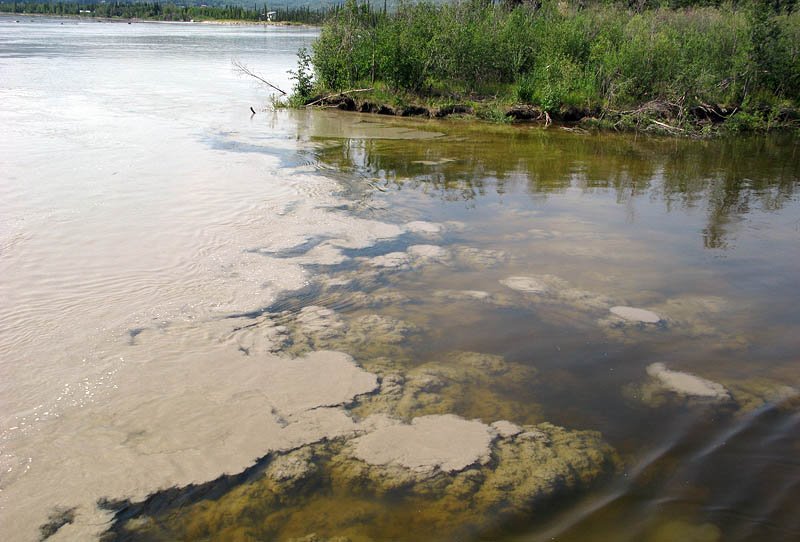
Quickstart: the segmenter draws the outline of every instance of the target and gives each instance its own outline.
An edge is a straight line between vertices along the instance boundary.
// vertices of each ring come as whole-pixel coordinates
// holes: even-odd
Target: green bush
[[[728,131],[735,133],[749,132],[761,130],[765,127],[765,121],[758,115],[740,111],[729,118],[725,125]]]
[[[311,67],[311,57],[306,48],[301,48],[298,52],[298,64],[297,71],[289,71],[290,79],[295,81],[291,98],[292,105],[304,105],[311,96],[314,89],[312,68]]]
[[[599,108],[623,110],[656,100],[685,111],[694,106],[712,106],[727,109],[746,107],[754,94],[766,94],[783,103],[797,104],[800,99],[800,13],[791,2],[762,2],[678,1],[668,2],[556,1],[495,3],[473,0],[456,4],[403,4],[392,14],[371,11],[368,5],[349,0],[328,20],[313,48],[312,60],[318,85],[328,90],[342,90],[381,83],[393,91],[427,95],[444,92],[457,99],[458,95],[500,95],[554,112],[566,108]]]

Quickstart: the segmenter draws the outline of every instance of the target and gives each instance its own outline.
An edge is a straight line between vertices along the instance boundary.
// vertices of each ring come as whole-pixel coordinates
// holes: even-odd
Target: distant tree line
[[[251,7],[233,4],[229,5],[196,5],[154,2],[123,2],[119,1],[97,2],[67,2],[17,1],[13,2],[1,1],[0,12],[22,14],[37,14],[63,16],[78,16],[102,18],[144,19],[166,21],[234,20],[253,21],[265,21],[269,12],[276,12],[271,20],[312,24],[321,24],[328,14],[328,8],[313,9],[309,7],[270,6],[269,4],[255,4]]]

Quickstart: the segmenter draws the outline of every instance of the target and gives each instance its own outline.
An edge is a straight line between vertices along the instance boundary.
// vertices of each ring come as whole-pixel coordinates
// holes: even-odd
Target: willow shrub
[[[747,21],[743,13],[734,11],[728,12],[710,8],[680,11],[662,10],[649,11],[634,15],[623,22],[618,21],[600,29],[599,36],[595,41],[589,65],[594,68],[606,101],[621,103],[635,103],[655,99],[678,101],[689,99],[714,103],[726,103],[734,100],[743,92],[749,69],[749,54],[751,46]]]
[[[393,90],[423,94],[455,88],[470,93],[496,94],[498,88],[504,89],[505,98],[540,106],[551,111],[564,107],[607,108],[631,106],[655,99],[684,104],[740,105],[753,95],[796,102],[800,96],[800,13],[763,9],[763,2],[726,4],[717,7],[663,8],[632,11],[618,4],[592,4],[580,10],[563,2],[544,0],[538,8],[530,3],[513,6],[476,0],[442,5],[423,3],[401,5],[395,13],[383,14],[350,0],[327,21],[312,51],[317,84],[328,90],[341,90],[380,83]]]

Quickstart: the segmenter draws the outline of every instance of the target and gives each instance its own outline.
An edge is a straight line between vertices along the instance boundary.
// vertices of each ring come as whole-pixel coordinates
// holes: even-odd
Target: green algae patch
[[[353,440],[322,442],[271,457],[259,475],[218,497],[206,499],[118,524],[112,533],[122,539],[153,540],[330,540],[339,537],[353,541],[380,539],[413,540],[422,531],[431,539],[454,540],[473,536],[496,527],[500,521],[521,517],[535,516],[537,507],[585,488],[616,469],[619,463],[615,452],[593,431],[570,431],[547,423],[533,426],[487,425],[451,416],[430,416],[410,424],[386,418],[363,422],[369,432]],[[414,457],[385,462],[385,456],[358,453],[364,438],[383,439],[384,431],[409,438],[397,441]],[[441,429],[463,435],[472,442],[466,450],[433,444],[440,437],[427,429]]]
[[[372,456],[360,453],[360,437],[346,446],[345,452],[332,459],[331,475],[334,486],[352,493],[374,494],[376,498],[390,498],[400,495],[428,511],[432,532],[483,531],[491,528],[499,521],[534,513],[538,505],[581,488],[585,488],[604,474],[613,471],[618,461],[614,452],[595,432],[569,431],[551,424],[520,426],[505,437],[493,427],[495,438],[488,457],[478,455],[469,467],[454,471],[413,462],[404,465],[403,460],[386,462],[384,455]],[[425,447],[425,439],[415,444]],[[399,426],[402,430],[414,426],[409,426]]]
[[[489,423],[495,420],[505,419],[520,423],[531,423],[542,421],[541,409],[534,401],[513,399],[523,396],[525,390],[535,382],[536,370],[530,366],[509,362],[496,355],[472,352],[451,352],[406,371],[388,358],[366,360],[363,364],[368,371],[381,377],[381,393],[365,396],[353,410],[356,415],[363,416],[376,413],[382,413],[408,420],[414,417],[432,414],[454,413],[467,418],[477,418]]]
[[[737,415],[745,415],[763,408],[772,407],[783,409],[795,408],[800,400],[800,392],[795,388],[777,380],[759,377],[740,379],[724,379],[718,382],[686,372],[671,370],[662,363],[654,363],[647,367],[646,373],[649,378],[641,382],[629,384],[623,387],[623,394],[629,399],[652,408],[658,408],[671,405],[716,405],[721,410],[734,410]]]
[[[796,408],[800,403],[800,392],[795,388],[778,381],[758,377],[742,380],[723,382],[742,413],[748,413],[765,407],[769,405],[775,405],[781,408]]]
[[[297,314],[289,313],[280,316],[286,323],[287,332],[289,337],[286,352],[292,355],[301,355],[313,350],[324,349],[332,349],[350,352],[357,357],[362,359],[367,357],[381,355],[400,355],[407,349],[406,340],[420,330],[413,324],[390,316],[375,314],[366,314],[346,319],[332,309],[321,306],[313,305],[302,308]]]
[[[623,389],[623,395],[634,401],[639,402],[652,408],[657,408],[665,405],[687,403],[731,405],[731,394],[725,387],[718,383],[696,375],[686,372],[669,369],[664,363],[653,363],[646,368],[646,374],[648,378],[641,382],[628,384]]]

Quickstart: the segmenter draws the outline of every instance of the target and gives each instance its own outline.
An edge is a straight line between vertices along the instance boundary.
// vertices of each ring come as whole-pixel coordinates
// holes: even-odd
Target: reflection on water
[[[661,202],[666,210],[701,208],[708,219],[701,233],[705,248],[727,248],[733,229],[752,211],[777,211],[793,199],[800,170],[797,144],[795,138],[740,138],[709,142],[677,140],[639,139],[610,135],[599,136],[533,132],[526,130],[490,130],[467,130],[439,141],[435,146],[415,141],[404,143],[403,148],[380,140],[350,140],[324,154],[325,161],[341,169],[377,176],[383,189],[408,187],[446,199],[474,200],[489,191],[501,195],[509,191],[525,190],[535,199],[576,189],[583,193],[606,192],[614,194],[618,203],[632,202],[639,198],[654,198]]]

